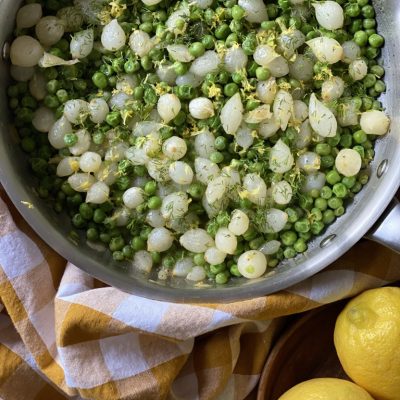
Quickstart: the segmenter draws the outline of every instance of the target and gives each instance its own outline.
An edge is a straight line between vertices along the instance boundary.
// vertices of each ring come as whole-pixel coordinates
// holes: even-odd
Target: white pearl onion
[[[263,227],[263,231],[266,233],[276,233],[282,231],[286,224],[288,220],[288,216],[287,213],[281,210],[274,208],[269,208],[265,213],[265,224]]]
[[[246,67],[248,61],[248,57],[245,53],[241,47],[232,47],[227,50],[227,51],[224,58],[224,67],[227,72],[232,73],[233,73],[242,69]]]
[[[75,173],[68,178],[68,182],[75,191],[80,192],[87,192],[90,188],[96,181],[94,177],[92,175],[85,173]]]
[[[105,203],[108,200],[110,191],[109,187],[103,182],[95,182],[89,189],[86,196],[86,203],[101,204]]]
[[[62,159],[59,163],[57,167],[56,173],[58,177],[64,177],[69,176],[78,171],[79,169],[79,157],[67,157]]]
[[[195,166],[196,176],[197,180],[206,185],[212,180],[216,178],[219,175],[220,171],[218,165],[205,158],[197,157],[194,162]]]
[[[214,247],[207,249],[204,255],[206,262],[212,265],[216,265],[224,262],[225,258],[226,258],[227,254]]]
[[[299,156],[296,162],[297,167],[299,168],[307,173],[312,173],[317,172],[320,168],[321,164],[321,160],[319,155],[317,153],[311,152],[305,152]]]
[[[184,139],[181,138],[176,136],[172,136],[172,137],[166,140],[163,144],[162,150],[164,155],[170,159],[173,160],[178,160],[184,157],[187,151],[187,145]]]
[[[34,128],[40,132],[44,133],[48,133],[56,121],[56,119],[53,111],[50,109],[46,107],[39,107],[35,112],[32,121]]]
[[[203,158],[209,158],[210,154],[214,152],[216,150],[215,145],[215,139],[214,135],[207,129],[200,132],[200,133],[195,136],[194,147],[195,150],[197,155]]]
[[[267,188],[264,180],[258,175],[254,173],[246,175],[243,180],[243,187],[245,191],[245,197],[253,203],[261,206],[265,204],[266,200],[267,192]]]
[[[151,270],[153,265],[152,257],[150,253],[144,250],[142,250],[135,253],[132,263],[132,269],[139,272],[144,273],[150,273]]]
[[[117,163],[105,161],[106,162],[103,162],[99,170],[95,175],[97,180],[102,181],[108,185],[112,185],[117,180],[118,174],[118,167]]]
[[[178,184],[185,185],[189,184],[192,182],[194,173],[193,172],[192,168],[186,163],[181,161],[174,161],[169,167],[169,174],[172,180]]]
[[[386,116],[384,112],[376,110],[371,110],[361,114],[360,124],[363,131],[367,134],[384,135],[388,132],[390,124],[390,119]]]
[[[197,282],[204,280],[206,278],[206,274],[204,268],[200,266],[194,266],[191,271],[187,274],[186,279],[190,281]]]
[[[218,55],[215,51],[206,51],[203,55],[197,58],[193,61],[189,71],[197,76],[204,77],[209,73],[218,71],[219,65],[221,61]]]
[[[237,209],[232,212],[231,218],[230,222],[228,226],[229,231],[230,231],[237,236],[243,235],[248,229],[249,227],[249,217],[242,211]]]
[[[362,160],[360,154],[356,151],[352,149],[342,149],[336,157],[335,161],[335,165],[339,173],[347,177],[351,177],[357,175],[361,168]]]
[[[214,110],[214,106],[212,102],[212,101],[207,98],[203,97],[199,97],[190,101],[189,106],[189,111],[191,115],[193,118],[201,120],[206,119],[211,117],[215,114]]]
[[[44,99],[47,94],[47,91],[46,86],[47,82],[44,76],[41,72],[36,72],[32,78],[29,83],[29,89],[30,93],[35,99],[40,101]]]
[[[126,40],[126,36],[124,31],[115,18],[108,24],[104,27],[102,33],[101,38],[101,42],[103,46],[106,50],[112,51],[116,51],[122,48],[125,44]]]
[[[317,173],[313,173],[306,176],[302,187],[302,192],[307,193],[313,190],[321,190],[324,185],[325,185],[326,181],[326,177],[324,173],[320,172],[315,172]]]
[[[279,139],[276,144],[272,147],[270,155],[270,168],[273,172],[280,173],[284,173],[290,170],[294,163],[294,158],[292,153],[289,147],[280,139]]]
[[[316,18],[320,26],[328,30],[334,30],[339,29],[343,27],[344,19],[344,14],[343,9],[337,2],[329,0],[325,0],[327,1],[311,3],[315,10]]]
[[[347,41],[342,44],[343,53],[342,57],[342,61],[348,64],[360,57],[361,53],[361,50],[359,46],[353,41]]]
[[[69,100],[65,103],[64,108],[64,115],[71,123],[76,125],[85,122],[85,121],[89,114],[89,105],[86,101],[79,99],[75,99],[73,100]]]
[[[163,94],[159,99],[157,105],[157,110],[159,114],[166,124],[167,124],[173,119],[177,116],[181,109],[181,103],[179,99],[176,95],[172,94]]]
[[[255,23],[260,23],[264,21],[268,20],[268,15],[266,6],[262,0],[239,0],[238,3],[246,12],[244,17],[248,22]]]
[[[11,65],[10,70],[11,77],[18,82],[26,82],[32,79],[33,76],[35,72],[35,68],[33,67],[22,67],[14,65]]]
[[[161,210],[151,210],[147,213],[146,217],[146,221],[151,227],[156,228],[163,227],[165,224],[165,220],[162,215],[160,211]]]
[[[77,143],[69,148],[71,154],[75,155],[80,155],[89,150],[91,142],[91,136],[87,130],[86,129],[82,129],[78,131],[77,130],[76,135],[78,139]]]
[[[222,175],[217,177],[209,182],[205,193],[207,200],[208,204],[212,204],[222,199],[224,196],[228,188],[228,178]]]
[[[162,216],[166,219],[177,219],[183,217],[187,212],[189,203],[187,194],[183,192],[176,192],[164,197],[162,203],[161,210]]]
[[[275,78],[270,78],[269,80],[265,81],[261,81],[257,83],[257,87],[256,89],[257,95],[260,100],[261,101],[266,104],[272,104],[275,98],[278,88]]]
[[[357,81],[362,79],[367,75],[368,71],[368,66],[366,62],[362,59],[358,59],[353,61],[352,61],[350,65],[349,66],[349,73],[352,78]]]
[[[155,181],[160,182],[166,182],[170,180],[169,171],[170,160],[166,159],[150,159],[147,163],[147,169],[148,173]]]
[[[197,5],[196,6],[202,9],[206,9],[210,7],[212,5],[213,1],[214,0],[194,0],[193,3]]]
[[[85,58],[90,55],[93,49],[94,41],[94,33],[93,29],[89,29],[76,33],[72,38],[70,44],[70,51],[73,59],[81,59]]]
[[[260,65],[264,67],[268,67],[271,62],[278,56],[277,54],[271,46],[264,44],[257,46],[253,55],[254,59],[255,62]]]
[[[239,257],[237,265],[240,273],[245,277],[249,279],[253,279],[261,277],[265,273],[267,266],[267,260],[264,254],[259,251],[255,250],[251,250],[244,253]]]
[[[105,120],[107,115],[109,112],[109,107],[106,101],[102,98],[97,98],[91,100],[88,107],[91,121],[97,124],[101,124]]]
[[[198,228],[196,229],[192,229],[185,232],[180,238],[180,244],[187,250],[196,253],[204,253],[208,248],[216,246],[212,237],[203,229]]]
[[[10,56],[12,64],[17,66],[24,67],[31,67],[36,66],[43,55],[44,51],[40,43],[35,39],[30,36],[23,35],[16,38],[13,42],[10,49]]]
[[[47,16],[40,19],[35,28],[35,32],[37,37],[41,44],[45,46],[51,46],[57,43],[63,36],[65,31],[64,22],[60,19],[56,17],[52,16]]]
[[[17,28],[20,29],[30,28],[36,25],[39,21],[42,16],[42,8],[41,4],[35,3],[31,4],[27,4],[19,9],[17,14],[16,21]]]
[[[320,62],[331,64],[334,64],[341,60],[343,53],[343,49],[338,41],[334,39],[327,37],[322,36],[310,40],[306,42],[307,44],[312,50],[314,54]]]
[[[187,257],[177,261],[173,269],[173,275],[175,276],[182,277],[186,277],[191,270],[195,266],[191,257]]]
[[[148,6],[152,6],[157,4],[161,2],[163,0],[142,0],[143,3]]]
[[[232,254],[236,251],[237,245],[237,239],[235,235],[227,228],[219,228],[216,234],[215,238],[215,242],[216,248],[223,252],[228,254]]]
[[[120,161],[124,158],[126,153],[128,149],[128,145],[124,142],[120,142],[108,148],[108,149],[105,154],[104,159],[107,161],[112,161],[116,162]]]
[[[58,120],[56,121],[50,130],[48,136],[49,141],[52,146],[56,149],[61,149],[65,147],[64,138],[65,135],[72,132],[72,127],[70,123],[64,115]]]
[[[225,104],[221,110],[220,114],[220,118],[222,126],[224,130],[227,134],[233,135],[236,133],[242,122],[244,109],[242,101],[239,93],[234,94]]]
[[[293,192],[291,185],[288,182],[283,180],[283,181],[278,182],[272,186],[272,196],[275,202],[276,203],[280,205],[284,205],[289,204],[292,198]]]
[[[102,162],[101,157],[100,155],[94,152],[84,152],[80,158],[80,169],[84,172],[97,172],[100,168]]]
[[[145,201],[145,197],[143,189],[137,187],[133,187],[128,189],[124,192],[122,199],[124,203],[124,205],[130,209],[134,209],[137,207]]]
[[[152,49],[153,45],[152,41],[150,37],[146,32],[139,30],[135,30],[131,35],[129,39],[129,44],[132,51],[140,57],[142,57],[148,54],[151,49]]]
[[[163,227],[159,227],[161,228],[156,228],[152,230],[148,238],[147,243],[147,250],[151,252],[155,251],[158,252],[163,252],[168,250],[172,246],[174,239],[172,232],[167,229]]]
[[[339,77],[334,76],[330,78],[330,79],[323,82],[321,90],[321,96],[323,100],[328,102],[331,101],[339,99],[343,94],[344,93],[345,85],[344,80]]]

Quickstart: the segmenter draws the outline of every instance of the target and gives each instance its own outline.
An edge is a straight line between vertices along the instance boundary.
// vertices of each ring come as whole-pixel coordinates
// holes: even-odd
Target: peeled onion
[[[335,1],[327,0],[325,1],[312,3],[312,5],[315,9],[316,18],[320,26],[326,29],[330,30],[334,30],[342,28],[344,23],[344,15],[343,8]]]
[[[319,170],[321,165],[321,160],[320,156],[316,153],[309,151],[307,151],[299,156],[296,162],[296,165],[302,170],[307,173],[313,173]]]
[[[187,145],[184,139],[181,138],[176,136],[172,136],[172,137],[167,139],[163,144],[162,150],[165,156],[172,160],[178,160],[184,157],[187,151]]]
[[[266,6],[262,0],[239,0],[238,2],[239,6],[243,8],[246,12],[244,17],[248,22],[255,23],[259,23],[269,20]]]
[[[227,51],[224,58],[224,69],[230,73],[233,73],[242,69],[246,67],[248,61],[248,57],[245,53],[241,47],[232,47],[227,50]]]
[[[118,167],[117,163],[113,162],[106,161],[104,162],[103,162],[99,170],[95,175],[97,180],[101,181],[110,186],[111,185],[117,180],[118,174]]]
[[[37,100],[43,100],[47,94],[47,89],[46,87],[47,81],[42,72],[36,72],[32,78],[29,83],[29,90],[31,95]]]
[[[271,137],[277,133],[280,128],[279,123],[274,116],[270,119],[262,122],[259,127],[259,133],[263,138],[267,138]]]
[[[293,110],[293,99],[290,93],[282,89],[277,92],[274,102],[273,106],[273,110],[274,116],[279,125],[282,130],[286,130],[289,121]]]
[[[172,180],[178,184],[182,185],[186,185],[191,183],[193,179],[194,174],[192,168],[187,163],[180,161],[174,161],[169,167],[169,174]]]
[[[54,112],[50,109],[46,107],[39,107],[34,113],[32,121],[32,124],[36,130],[40,131],[38,132],[48,133],[54,124],[55,124],[56,120]]]
[[[252,145],[254,141],[254,137],[252,133],[252,131],[247,125],[243,124],[242,125],[238,130],[235,136],[235,139],[236,143],[244,149],[248,149]]]
[[[360,57],[361,53],[361,50],[359,46],[353,41],[347,41],[342,44],[343,53],[342,57],[342,61],[348,64]]]
[[[91,121],[97,124],[100,124],[105,121],[106,117],[110,111],[107,103],[104,99],[100,98],[95,98],[90,101],[88,108]]]
[[[204,280],[206,277],[206,273],[203,267],[199,266],[194,266],[191,271],[187,274],[186,279],[190,281],[197,282]]]
[[[70,123],[65,116],[64,116],[57,120],[54,124],[50,130],[48,136],[49,141],[52,146],[56,149],[61,149],[66,147],[64,140],[64,136],[69,133],[72,133],[72,127]]]
[[[174,239],[172,232],[167,229],[163,227],[159,227],[161,228],[156,228],[152,230],[148,238],[147,243],[147,250],[151,252],[163,252],[168,250],[172,246]]]
[[[302,187],[302,191],[305,193],[308,193],[313,190],[321,190],[324,185],[325,185],[326,181],[326,177],[324,173],[320,172],[316,172],[308,175],[306,177]]]
[[[132,51],[140,57],[142,57],[148,54],[149,52],[153,47],[153,43],[150,37],[146,32],[138,30],[135,30],[131,35],[129,39],[129,44]]]
[[[264,104],[247,113],[244,117],[245,122],[251,124],[257,124],[262,122],[272,117],[272,114],[270,110],[270,105]]]
[[[302,54],[298,54],[294,60],[289,65],[289,71],[291,76],[296,79],[302,81],[307,82],[312,80],[314,75],[313,67],[314,65],[313,61],[308,57]]]
[[[163,198],[161,209],[162,216],[166,219],[177,219],[182,217],[186,214],[188,210],[189,200],[187,194],[183,192],[175,192]]]
[[[261,225],[261,230],[265,233],[277,233],[283,230],[288,220],[288,216],[286,212],[275,208],[270,208],[265,213],[265,221]]]
[[[196,176],[197,180],[206,185],[212,180],[216,178],[219,175],[220,171],[218,165],[205,158],[197,157],[194,162],[195,166]]]
[[[234,210],[231,215],[231,219],[230,222],[228,226],[229,231],[230,231],[237,236],[243,235],[248,229],[249,228],[249,224],[250,222],[248,217],[243,211],[239,210]]]
[[[213,1],[214,0],[194,0],[193,3],[198,7],[202,9],[206,9],[210,7],[212,5]]]
[[[238,129],[241,124],[243,118],[243,114],[244,108],[241,99],[240,95],[241,94],[237,93],[229,99],[221,110],[220,117],[223,128],[227,134],[234,135]]]
[[[65,31],[64,22],[58,18],[53,16],[46,16],[41,18],[36,25],[35,30],[36,36],[42,45],[47,46],[51,46],[57,43],[63,36]]]
[[[95,182],[89,189],[86,196],[86,203],[101,204],[105,203],[108,200],[109,196],[110,189],[109,189],[108,185],[103,182]]]
[[[222,175],[217,177],[209,182],[205,193],[206,195],[207,200],[209,204],[212,204],[222,199],[226,193],[228,187],[227,184],[227,178]]]
[[[343,50],[339,42],[334,39],[322,36],[307,41],[307,45],[310,47],[317,58],[320,62],[331,64],[334,64],[341,60],[343,54]]]
[[[337,121],[332,111],[321,102],[319,101],[314,93],[311,94],[309,105],[309,120],[313,130],[321,136],[326,137],[332,137],[336,135],[337,131]]]
[[[130,209],[135,209],[145,201],[145,195],[143,189],[136,187],[131,187],[125,191],[122,197],[122,198],[124,205]]]
[[[251,250],[242,254],[239,258],[237,264],[239,272],[246,278],[251,279],[259,278],[265,273],[267,266],[267,260],[264,254],[259,251],[255,250]]]
[[[72,38],[70,45],[70,51],[73,58],[80,59],[85,58],[90,55],[93,49],[94,39],[94,33],[93,29],[89,29],[76,33]]]
[[[306,39],[304,34],[300,30],[296,29],[291,29],[283,31],[279,36],[278,39],[279,52],[283,54],[286,59],[289,59],[295,55],[296,50],[304,44]]]
[[[288,74],[289,74],[289,64],[287,60],[283,57],[281,56],[277,56],[279,57],[274,58],[267,66],[272,76],[277,78],[282,77]]]
[[[209,158],[210,154],[216,151],[215,144],[215,138],[213,134],[207,129],[200,132],[200,133],[195,136],[194,147],[195,150],[197,155],[203,158]]]
[[[146,217],[146,221],[148,224],[149,225],[154,228],[163,227],[165,224],[165,219],[163,218],[160,210],[151,210],[147,213]]]
[[[301,122],[305,121],[308,117],[308,108],[307,104],[300,100],[294,100],[293,111],[292,119],[297,122]]]
[[[34,75],[35,71],[34,67],[22,67],[14,65],[11,65],[10,70],[11,77],[18,82],[26,82],[30,80]]]
[[[349,73],[352,78],[356,81],[361,80],[367,75],[368,71],[368,66],[366,62],[362,59],[359,59],[352,61],[349,66]]]
[[[281,246],[281,242],[280,242],[276,240],[271,240],[271,241],[264,243],[259,249],[262,253],[266,255],[270,255],[274,254],[278,252]]]
[[[89,132],[85,129],[81,129],[75,133],[78,139],[77,143],[73,146],[69,147],[71,154],[76,155],[74,156],[80,155],[89,150],[91,142],[91,136]]]
[[[331,77],[331,78],[323,82],[321,90],[321,96],[323,100],[328,102],[331,101],[339,99],[343,94],[345,88],[345,84],[342,78],[334,76]]]
[[[77,125],[78,124],[82,124],[87,118],[89,114],[89,105],[86,101],[79,99],[75,99],[73,100],[69,100],[65,103],[64,108],[64,114],[67,119],[73,124]]]
[[[337,117],[337,121],[340,126],[344,127],[357,125],[359,122],[359,106],[357,102],[353,98],[349,98],[344,101],[340,104],[339,103],[339,108]]]
[[[283,180],[274,184],[272,187],[272,197],[277,204],[284,205],[289,204],[292,198],[293,192],[291,185],[288,182]]]
[[[143,273],[147,273],[146,274],[150,273],[151,269],[152,269],[153,263],[152,257],[150,253],[144,250],[142,250],[135,253],[132,263],[132,266],[133,270]]]
[[[173,269],[173,275],[179,277],[186,277],[191,270],[195,266],[191,257],[186,257],[178,260],[175,265]]]
[[[175,61],[182,62],[186,63],[191,61],[195,58],[191,55],[187,46],[180,44],[175,44],[167,46],[167,50],[169,54],[170,58],[171,58]]]
[[[211,265],[215,265],[223,263],[227,255],[226,253],[222,251],[215,247],[212,247],[207,249],[204,255],[205,261]]]
[[[264,44],[257,46],[253,55],[254,61],[258,64],[264,67],[268,67],[269,63],[279,56],[271,46]]]
[[[209,248],[215,246],[214,241],[212,237],[203,229],[198,228],[196,229],[192,229],[185,232],[180,238],[180,244],[187,250],[196,253],[203,253]]]
[[[254,173],[250,173],[245,176],[243,180],[244,197],[251,201],[251,202],[261,206],[265,205],[267,193],[267,189],[265,181],[258,175]]]
[[[57,167],[56,173],[58,177],[66,177],[71,175],[74,173],[79,171],[79,157],[64,157],[59,163]]]
[[[215,244],[217,248],[218,249],[223,252],[227,254],[232,254],[236,251],[237,243],[237,239],[235,235],[226,228],[222,227],[224,228],[219,228],[215,236]]]
[[[19,9],[16,18],[16,24],[18,29],[23,29],[30,28],[36,25],[39,21],[42,16],[42,8],[41,4],[37,3],[33,3],[31,4],[27,4]]]
[[[68,182],[73,190],[74,190],[78,192],[87,192],[90,188],[96,181],[95,179],[92,175],[85,173],[75,173],[68,178]]]
[[[257,92],[257,96],[260,101],[267,104],[272,104],[275,98],[278,88],[275,78],[270,78],[270,79],[266,81],[262,81],[258,82],[256,92]]]
[[[94,152],[86,152],[81,155],[80,160],[80,169],[84,172],[93,172],[91,173],[97,172],[100,168],[102,162],[101,157],[100,155]]]
[[[269,166],[272,171],[278,173],[284,173],[290,170],[294,163],[294,158],[290,149],[280,138],[271,150],[270,157]]]
[[[300,129],[294,143],[296,148],[299,149],[303,149],[307,147],[311,142],[312,136],[312,131],[311,126],[308,119],[301,124]]]
[[[24,67],[31,67],[36,66],[43,55],[44,51],[40,43],[35,39],[29,36],[24,35],[16,38],[13,42],[10,49],[10,56],[12,64],[17,66]]]
[[[196,88],[200,86],[203,80],[203,77],[195,75],[191,72],[187,72],[186,74],[179,76],[176,77],[176,81],[175,82],[177,86],[186,85],[190,85],[194,87],[192,88]]]
[[[101,42],[104,48],[109,51],[116,51],[120,49],[125,45],[126,41],[126,36],[124,31],[115,18],[111,22],[104,26],[101,37]]]
[[[351,177],[357,175],[361,168],[362,164],[362,160],[360,154],[356,151],[352,149],[342,149],[336,157],[335,162],[335,166],[339,173],[347,177]]]
[[[203,55],[197,58],[193,61],[189,71],[193,74],[197,76],[204,77],[209,73],[218,71],[221,61],[218,55],[215,51],[206,51]]]
[[[376,110],[371,110],[365,112],[361,114],[360,124],[363,131],[367,134],[380,135],[384,135],[388,132],[390,124],[390,120],[384,112]]]
[[[189,111],[192,117],[200,120],[207,119],[215,115],[214,106],[212,102],[212,101],[207,98],[203,97],[199,97],[194,99],[190,101],[189,106]]]
[[[157,105],[157,110],[159,114],[166,124],[168,123],[177,116],[181,109],[181,103],[179,99],[176,95],[172,94],[163,94],[159,99]]]

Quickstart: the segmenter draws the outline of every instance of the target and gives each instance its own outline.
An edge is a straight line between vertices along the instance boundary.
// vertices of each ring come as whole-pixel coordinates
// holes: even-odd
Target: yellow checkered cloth
[[[255,387],[272,342],[279,332],[284,316],[308,310],[358,293],[369,288],[381,286],[400,279],[400,256],[373,243],[361,242],[331,267],[289,290],[265,297],[228,304],[177,304],[144,299],[104,285],[65,261],[37,237],[12,207],[6,205],[0,198],[0,311],[0,398],[6,400],[54,400],[67,398],[80,399],[174,399],[178,400],[215,399],[227,400],[244,399]]]

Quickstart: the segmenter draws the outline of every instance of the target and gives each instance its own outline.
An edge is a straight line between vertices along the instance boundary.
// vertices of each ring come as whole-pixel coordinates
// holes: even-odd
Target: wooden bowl
[[[339,302],[304,314],[300,317],[289,327],[278,341],[269,356],[266,363],[261,377],[257,396],[257,400],[276,400],[285,392],[300,382],[314,378],[331,377],[349,380],[341,366],[334,347],[333,338],[334,328],[337,316],[345,306],[345,302]]]

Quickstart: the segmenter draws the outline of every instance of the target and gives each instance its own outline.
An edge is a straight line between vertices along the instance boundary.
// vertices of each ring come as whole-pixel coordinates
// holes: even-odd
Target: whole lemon
[[[337,319],[334,334],[334,342],[338,356],[345,371],[352,380],[367,390],[371,395],[380,400],[400,400],[400,289],[393,286],[366,291],[349,302]]]
[[[319,379],[314,379],[303,382],[295,386],[283,394],[278,400],[373,400],[371,396],[362,388],[351,382],[339,379],[331,378],[317,378]]]

